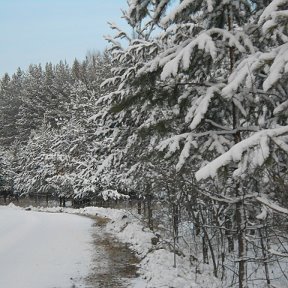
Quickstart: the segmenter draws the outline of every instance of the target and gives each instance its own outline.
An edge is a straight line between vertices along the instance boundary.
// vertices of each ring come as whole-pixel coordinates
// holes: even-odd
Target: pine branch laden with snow
[[[212,38],[216,36],[221,36],[223,43],[227,42],[229,47],[234,47],[242,53],[246,51],[245,47],[241,44],[234,35],[227,31],[223,29],[214,28],[202,32],[194,38],[183,41],[181,43],[178,47],[177,50],[169,55],[169,60],[163,65],[163,69],[161,75],[161,79],[164,80],[171,76],[175,76],[181,71],[186,71],[190,68],[193,55],[197,49],[202,50],[207,54],[214,60],[216,60],[219,48],[217,48],[216,41]],[[159,66],[160,62],[158,60],[159,64],[157,65],[148,63],[148,67],[155,67]],[[148,68],[150,72],[152,68]],[[164,54],[168,52],[164,52]]]
[[[206,95],[200,96],[192,105],[187,114],[184,121],[188,122],[192,121],[189,127],[190,127],[191,130],[194,130],[205,116],[206,113],[208,109],[211,99],[214,95],[216,93],[220,94],[220,87],[223,85],[219,85],[213,86],[207,89]]]
[[[115,23],[109,22],[107,23],[109,24],[111,29],[114,30],[116,30],[118,32],[114,37],[114,39],[119,38],[128,40],[130,43],[131,39],[127,34],[127,33],[118,27]]]
[[[286,0],[273,0],[264,10],[259,19],[258,24],[262,26],[262,30],[264,34],[268,32],[268,33],[272,30],[279,28],[279,24],[285,26],[285,21],[287,24],[288,10],[288,1]],[[286,36],[286,41],[287,39],[287,34]],[[281,10],[284,9],[286,10]]]
[[[170,60],[163,68],[161,75],[161,79],[164,80],[170,76],[176,76],[181,67],[184,71],[189,69],[190,65],[190,60],[195,47],[198,47],[198,49],[203,50],[213,58],[217,57],[216,56],[216,49],[215,44],[211,37],[207,33],[203,33],[195,39],[186,42],[187,44],[180,49],[178,51],[173,58],[173,60]]]
[[[258,196],[260,197],[256,197],[256,200],[260,203],[264,205],[262,211],[259,215],[255,217],[260,220],[264,220],[267,216],[267,211],[268,208],[276,212],[281,214],[285,214],[288,215],[288,209],[282,207],[277,204],[266,198],[262,197]],[[269,207],[267,208],[265,207]]]
[[[164,158],[168,158],[172,156],[174,153],[180,149],[180,144],[179,144],[183,139],[187,139],[188,136],[189,138],[189,133],[185,133],[185,134],[178,135],[162,141],[162,142],[155,148],[161,152],[168,148],[168,152],[165,154]]]
[[[158,47],[156,43],[147,41],[142,39],[136,39],[131,41],[128,47],[124,50],[117,50],[113,51],[113,61],[118,64],[118,68],[113,70],[115,76],[107,79],[101,84],[101,88],[108,87],[118,87],[117,91],[113,91],[108,95],[103,95],[98,101],[98,103],[110,101],[111,102],[116,100],[120,101],[136,93],[132,85],[135,80],[135,76],[138,72],[143,66],[143,61],[145,61],[142,56],[144,53],[150,56],[157,53]]]
[[[126,11],[124,11],[124,17],[131,26],[134,27],[138,22],[142,21],[143,17],[144,17],[147,15],[148,9],[148,5],[150,4],[150,0],[140,1],[142,0],[129,0],[128,3],[129,9]]]
[[[193,133],[193,132],[181,134],[166,139],[161,141],[154,149],[160,152],[166,152],[163,159],[169,159],[173,156],[178,156],[178,160],[175,168],[178,173],[186,163],[193,163],[198,157],[202,159],[202,156],[198,155],[212,154],[217,155],[225,153],[231,146],[230,140],[231,136],[234,132],[232,131],[228,131],[224,132],[220,131],[211,131],[206,133]],[[192,161],[191,158],[196,158]]]
[[[108,49],[111,51],[116,50],[123,50],[122,46],[121,46],[120,42],[116,41],[113,36],[112,38],[110,35],[106,35],[108,36],[105,36],[106,41],[107,41],[112,44],[112,47]]]
[[[171,0],[163,0],[159,1],[159,2],[157,6],[153,12],[154,12],[152,16],[152,18],[155,22],[159,22],[159,21],[161,17],[161,14],[162,16],[165,9],[166,9],[170,1]]]
[[[250,79],[253,79],[255,74],[257,75],[261,69],[265,69],[267,72],[267,76],[263,84],[263,89],[265,92],[267,91],[277,84],[277,82],[283,78],[288,72],[288,55],[288,45],[287,43],[273,49],[269,52],[265,53],[258,52],[254,54],[249,56],[238,64],[234,71],[229,78],[229,83],[222,91],[223,96],[231,98],[237,90],[243,87],[253,90],[254,81]]]
[[[165,27],[166,27],[171,23],[173,23],[176,19],[180,15],[189,9],[189,7],[194,6],[192,5],[198,6],[196,5],[201,5],[203,10],[207,9],[207,13],[211,13],[216,6],[215,0],[195,1],[197,0],[184,0],[172,10],[169,14],[164,17],[163,18],[160,23]],[[198,2],[202,2],[201,4]]]
[[[114,200],[125,199],[129,199],[129,196],[127,195],[122,194],[117,191],[118,190],[106,189],[108,190],[101,191],[99,194],[100,197],[103,198],[104,201],[106,201],[110,199]]]
[[[196,172],[195,176],[198,181],[210,177],[214,178],[217,174],[217,171],[221,168],[228,165],[233,162],[238,164],[238,168],[233,172],[233,177],[241,177],[242,175],[246,175],[249,163],[251,165],[252,171],[258,167],[263,165],[265,161],[270,155],[271,152],[269,147],[271,139],[276,139],[281,137],[287,135],[288,131],[288,126],[278,128],[265,130],[258,132],[246,139],[236,144],[228,151],[206,165]]]

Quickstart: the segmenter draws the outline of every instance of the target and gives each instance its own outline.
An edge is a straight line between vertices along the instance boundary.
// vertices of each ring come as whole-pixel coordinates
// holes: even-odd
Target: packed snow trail
[[[92,261],[92,251],[93,247],[92,242],[91,227],[93,223],[91,219],[70,214],[50,213],[41,213],[0,206],[0,287],[13,288],[58,288],[85,287],[83,278],[88,275]]]

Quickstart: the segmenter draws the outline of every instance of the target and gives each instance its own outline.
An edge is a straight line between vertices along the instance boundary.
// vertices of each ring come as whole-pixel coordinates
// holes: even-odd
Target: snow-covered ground
[[[81,217],[69,214],[49,213],[41,213],[33,211],[26,211],[21,208],[0,206],[0,288],[49,288],[56,287],[58,288],[85,287],[83,278],[89,273],[92,256],[92,236],[90,232],[93,221],[86,217]]]
[[[162,287],[185,288],[215,288],[222,287],[220,281],[208,273],[202,275],[194,273],[195,269],[189,261],[188,257],[177,257],[177,267],[173,268],[174,258],[173,253],[158,245],[153,245],[151,241],[155,236],[150,230],[143,227],[143,223],[133,215],[125,210],[94,207],[87,207],[82,209],[62,208],[58,207],[52,208],[32,208],[30,212],[12,205],[8,207],[0,207],[0,273],[4,275],[0,280],[0,287],[19,288],[47,288],[86,287],[84,282],[78,281],[76,286],[70,286],[75,280],[71,281],[70,277],[78,279],[88,273],[92,255],[90,243],[91,237],[90,229],[92,220],[86,218],[73,215],[74,214],[106,218],[108,223],[102,228],[102,232],[111,235],[120,242],[127,243],[139,258],[139,277],[132,279],[125,279],[125,287],[136,288],[158,288]],[[50,228],[43,230],[43,226]]]
[[[90,216],[96,216],[109,219],[109,221],[103,229],[103,233],[108,233],[123,243],[127,243],[132,250],[137,254],[140,260],[138,274],[140,276],[134,279],[126,280],[126,287],[135,288],[156,288],[160,287],[183,288],[217,288],[222,287],[221,282],[217,279],[208,270],[203,275],[194,273],[196,267],[191,265],[188,257],[181,257],[177,256],[177,267],[173,268],[174,260],[174,256],[172,252],[162,248],[161,242],[159,245],[153,245],[151,241],[155,236],[148,228],[144,228],[143,223],[137,217],[126,210],[95,207],[88,207],[80,209],[64,208],[57,207],[53,208],[32,208],[30,209],[46,212],[63,212],[73,214],[75,213]]]

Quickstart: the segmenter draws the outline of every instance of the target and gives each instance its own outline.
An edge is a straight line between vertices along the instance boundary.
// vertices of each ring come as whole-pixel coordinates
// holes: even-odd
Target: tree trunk
[[[246,227],[245,210],[244,199],[243,201],[236,203],[236,217],[238,245],[239,268],[238,270],[239,284],[239,288],[247,288],[247,262],[246,257],[247,251],[245,234],[246,232]],[[239,111],[233,101],[232,103],[232,113],[233,129],[237,129],[240,125],[239,120]],[[229,31],[233,32],[233,17],[231,7],[227,5],[227,15],[228,25]],[[234,68],[235,62],[235,52],[233,47],[229,47],[230,69],[230,73],[232,73]],[[239,130],[234,135],[234,140],[235,144],[241,142],[241,135]],[[236,183],[235,188],[235,196],[241,196],[239,192],[240,183]]]
[[[141,205],[142,207],[141,203],[141,199],[138,199],[137,206],[137,212],[140,216],[141,214],[141,207],[142,209]]]
[[[213,266],[213,273],[216,278],[218,277],[218,272],[215,254],[213,248],[213,246],[209,237],[209,235],[206,228],[205,223],[204,215],[203,215],[201,207],[199,207],[199,211],[201,216],[202,222],[202,226],[203,234],[204,234],[202,238],[203,242],[203,259],[204,263],[209,264],[208,251],[208,246],[209,248],[212,260]],[[206,258],[207,256],[207,260]],[[205,262],[206,261],[208,262]]]
[[[203,235],[202,238],[202,249],[203,259],[203,263],[208,264],[209,264],[208,246],[207,244],[205,235]]]
[[[174,227],[173,228],[173,243],[174,257],[174,262],[173,266],[175,269],[177,264],[176,263],[176,240],[177,236],[176,236]],[[173,225],[174,226],[174,223]]]
[[[246,244],[247,246],[246,239],[246,223],[245,210],[244,201],[243,201],[236,203],[236,221],[237,227],[238,249],[238,253],[239,263],[238,272],[239,288],[247,288],[247,261],[246,257],[247,251]],[[239,184],[237,184],[236,190],[239,190]]]
[[[225,234],[227,238],[228,244],[228,251],[229,253],[234,252],[235,247],[234,246],[234,240],[232,230],[232,222],[231,215],[226,215],[225,218],[225,225],[226,231],[225,229]]]
[[[266,281],[268,286],[270,286],[271,282],[269,272],[269,268],[267,262],[268,259],[266,251],[268,249],[264,246],[266,246],[264,243],[264,238],[260,227],[259,229],[259,233],[261,246],[263,258],[263,261],[265,272]],[[265,228],[267,229],[266,226]]]
[[[147,196],[147,208],[148,212],[147,210],[148,214],[148,225],[151,230],[153,230],[153,222],[152,207],[152,196],[153,195],[149,194]]]
[[[177,204],[173,204],[173,229],[176,241],[178,242],[179,232],[179,208]]]
[[[46,193],[46,205],[48,208],[48,199],[49,201],[48,193]]]

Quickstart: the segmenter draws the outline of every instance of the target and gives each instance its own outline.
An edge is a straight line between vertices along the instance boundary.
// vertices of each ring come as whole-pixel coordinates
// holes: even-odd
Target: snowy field
[[[90,268],[92,251],[92,237],[90,231],[93,221],[88,218],[69,214],[51,213],[41,213],[33,211],[26,211],[22,209],[0,206],[0,288],[58,288],[85,287],[83,278],[88,274]]]

